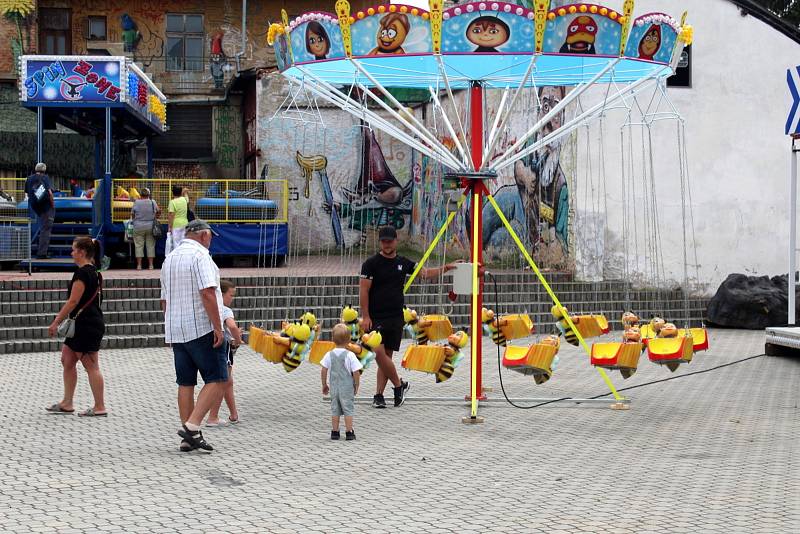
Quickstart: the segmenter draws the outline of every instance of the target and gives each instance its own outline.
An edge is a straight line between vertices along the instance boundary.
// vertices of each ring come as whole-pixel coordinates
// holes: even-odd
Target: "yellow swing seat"
[[[438,314],[430,314],[422,317],[420,322],[428,325],[422,328],[429,340],[433,341],[445,339],[453,333],[453,328],[449,319],[446,315]]]
[[[258,347],[258,351],[266,361],[277,364],[282,362],[290,347],[290,339],[282,337],[278,334],[268,332],[264,334]]]
[[[548,380],[552,374],[552,364],[556,354],[558,351],[558,347],[548,344],[540,344],[534,344],[529,347],[521,346],[507,346],[505,350],[502,362],[503,366],[510,370],[516,371],[525,375],[532,375],[536,378],[536,383],[540,384]]]
[[[313,364],[320,365],[321,362],[326,353],[336,348],[336,344],[331,341],[316,340],[312,345],[308,357],[308,361]]]
[[[693,351],[696,352],[707,350],[709,346],[707,331],[705,328],[688,328],[688,334],[693,340]],[[678,329],[678,335],[679,337],[688,335],[685,329]]]
[[[610,330],[608,321],[605,316],[601,314],[602,315],[591,315],[596,321],[599,327],[603,334],[607,334]]]
[[[640,333],[642,339],[653,339],[658,337],[658,333],[652,329],[651,325],[649,324],[644,324],[640,326]]]
[[[584,339],[588,338],[599,337],[605,333],[600,323],[597,318],[602,317],[607,329],[608,325],[607,321],[604,316],[590,315],[581,315],[576,317],[577,321],[573,320],[576,328]]]
[[[265,334],[264,330],[255,326],[251,326],[249,330],[248,346],[254,351],[259,353],[261,352],[258,348]]]
[[[625,380],[634,374],[638,366],[638,362],[644,346],[642,343],[633,343],[608,342],[604,343],[596,343],[592,345],[591,356],[591,364],[597,367],[613,370],[619,370]]]
[[[408,369],[433,374],[437,373],[440,369],[445,360],[446,356],[445,347],[440,345],[410,345],[406,350],[401,363],[402,367]]]
[[[693,355],[693,339],[690,337],[684,337],[680,336],[672,338],[658,338],[650,339],[647,344],[647,349],[649,360],[657,364],[666,365],[673,373],[680,364],[691,362]]]
[[[533,323],[528,314],[510,314],[500,317],[498,321],[499,329],[506,340],[518,339],[530,336],[535,330]]]

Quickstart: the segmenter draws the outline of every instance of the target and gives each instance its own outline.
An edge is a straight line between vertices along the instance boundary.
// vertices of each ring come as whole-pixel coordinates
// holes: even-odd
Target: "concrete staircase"
[[[262,323],[272,329],[278,327],[281,320],[298,318],[304,311],[313,311],[327,330],[337,321],[343,305],[358,305],[358,278],[354,276],[251,276],[232,279],[238,286],[234,309],[239,324]],[[60,341],[47,337],[47,328],[67,296],[65,280],[23,280],[0,282],[0,353],[60,351]],[[107,279],[104,283],[104,301],[102,306],[106,322],[105,348],[122,348],[163,346],[163,320],[159,300],[159,279]],[[546,276],[562,303],[575,313],[604,313],[614,329],[620,329],[619,318],[625,306],[626,284],[618,281],[590,283],[572,281],[568,274],[551,273]],[[523,277],[518,273],[496,274],[500,313],[529,312],[540,333],[551,333],[553,321],[549,311],[552,303],[541,285],[528,273]],[[461,295],[454,304],[446,296],[449,286],[442,289],[431,281],[414,284],[406,299],[407,304],[421,313],[447,312],[455,328],[466,329],[469,323],[469,299]],[[683,326],[686,311],[681,291],[629,290],[630,308],[644,318],[656,313]],[[707,299],[690,298],[688,312],[693,326],[700,324],[705,313]],[[494,285],[486,283],[485,306],[495,308]]]

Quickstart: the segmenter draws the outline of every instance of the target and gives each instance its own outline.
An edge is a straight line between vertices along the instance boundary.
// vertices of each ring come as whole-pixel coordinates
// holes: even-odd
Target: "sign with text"
[[[32,59],[22,58],[21,72],[23,76],[21,91],[21,100],[31,102],[106,105],[121,102],[121,78],[125,59],[91,57],[87,56],[72,59],[53,57]]]

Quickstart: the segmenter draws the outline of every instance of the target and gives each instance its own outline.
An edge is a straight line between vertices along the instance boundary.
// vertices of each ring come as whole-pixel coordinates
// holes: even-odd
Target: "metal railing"
[[[213,223],[288,223],[288,181],[281,179],[264,179],[252,180],[230,179],[167,179],[120,178],[112,180],[112,222],[123,222],[130,219],[133,205],[143,188],[148,188],[151,192],[150,198],[155,201],[161,211],[159,221],[167,223],[169,201],[173,198],[172,186],[181,186],[189,200],[189,206],[197,218]]]
[[[0,262],[11,261],[23,261],[27,260],[28,272],[31,273],[31,220],[27,215],[27,210],[22,210],[17,207],[15,213],[2,206],[2,202],[0,202]]]

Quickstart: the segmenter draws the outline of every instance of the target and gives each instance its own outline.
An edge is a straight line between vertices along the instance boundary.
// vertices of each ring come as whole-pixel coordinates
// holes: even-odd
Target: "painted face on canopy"
[[[661,46],[661,35],[660,28],[654,24],[647,32],[640,43],[639,49],[640,57],[645,58],[652,59],[659,50]]]
[[[309,30],[306,35],[308,51],[316,57],[322,57],[326,55],[328,50],[328,46],[325,37]]]
[[[405,27],[399,19],[395,19],[384,27],[380,27],[377,36],[377,43],[382,52],[393,52],[399,49],[402,45],[407,35],[407,31]]]
[[[495,48],[501,46],[508,41],[509,36],[509,32],[506,26],[493,17],[483,17],[474,21],[468,26],[466,35],[470,42],[480,47],[491,48]],[[488,19],[495,19],[495,21],[487,20]]]
[[[594,20],[588,16],[578,16],[570,25],[567,30],[567,36],[565,42],[568,46],[571,53],[590,53],[595,42],[598,28]]]

